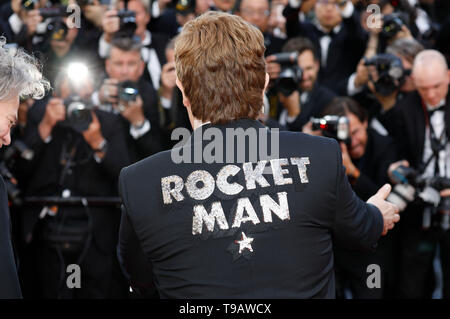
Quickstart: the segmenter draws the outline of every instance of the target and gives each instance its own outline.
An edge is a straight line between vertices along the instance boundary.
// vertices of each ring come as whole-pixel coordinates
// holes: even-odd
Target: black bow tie
[[[433,114],[437,111],[444,111],[444,105],[442,105],[440,106],[432,109],[428,109],[428,114],[430,118],[431,118]]]
[[[319,38],[321,38],[325,36],[330,36],[332,39],[336,34],[333,29],[328,33],[323,31],[318,28],[316,28],[317,32],[319,36]]]

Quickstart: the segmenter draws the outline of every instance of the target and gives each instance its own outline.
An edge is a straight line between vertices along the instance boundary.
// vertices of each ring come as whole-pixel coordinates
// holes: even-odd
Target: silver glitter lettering
[[[209,172],[202,170],[196,170],[191,173],[188,177],[186,181],[186,189],[191,198],[198,200],[202,200],[206,199],[213,193],[215,186],[215,182],[213,176]],[[196,186],[200,181],[203,185],[200,187]]]
[[[239,199],[238,200],[236,212],[233,223],[232,228],[239,228],[243,222],[244,223],[250,221],[255,225],[260,223],[260,221],[248,197],[244,197]],[[244,217],[244,211],[246,211],[248,215]]]
[[[165,204],[171,204],[172,202],[172,197],[177,201],[181,201],[185,198],[184,197],[181,193],[181,189],[182,190],[184,185],[183,180],[180,176],[174,175],[162,178],[161,179],[161,187],[163,198],[164,205]],[[172,183],[174,183],[174,187],[172,189],[171,186]]]
[[[226,165],[218,172],[217,177],[217,186],[220,191],[227,195],[236,195],[242,191],[244,187],[243,186],[238,184],[239,183],[228,183],[227,179],[228,179],[229,176],[235,176],[240,170],[239,166],[233,165]]]
[[[262,187],[266,187],[271,186],[263,176],[262,173],[263,175],[264,168],[267,162],[266,160],[258,161],[258,162],[254,170],[253,167],[253,163],[249,162],[244,163],[243,165],[243,169],[245,177],[246,183],[246,187],[248,190],[257,188],[256,187],[256,181]]]
[[[298,170],[301,182],[302,183],[309,183],[308,176],[307,178],[306,169],[307,171],[306,165],[311,163],[310,162],[309,157],[305,157],[297,158],[299,157],[294,157],[290,159],[292,165],[296,165],[298,166]]]
[[[205,224],[206,228],[209,232],[213,232],[215,227],[215,222],[217,222],[219,229],[224,230],[229,229],[229,226],[224,214],[222,206],[220,202],[213,202],[211,208],[211,213],[209,214],[203,205],[196,205],[193,210],[194,214],[192,228],[192,234],[195,235],[201,234],[203,229],[203,224]]]
[[[268,195],[264,195],[260,196],[260,204],[262,208],[263,212],[263,218],[264,222],[272,222],[272,212],[279,217],[283,221],[291,219],[290,218],[288,203],[286,191],[277,193],[278,197],[279,205]]]
[[[283,159],[274,159],[270,160],[272,171],[274,181],[275,185],[279,185],[279,186],[293,183],[292,178],[284,178],[283,175],[285,174],[289,174],[289,171],[286,169],[282,169],[282,166],[287,165],[289,164],[287,159],[285,158],[281,158]]]

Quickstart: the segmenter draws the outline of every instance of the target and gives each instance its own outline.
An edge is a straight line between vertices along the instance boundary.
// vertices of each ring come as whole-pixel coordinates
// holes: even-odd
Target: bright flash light
[[[71,82],[77,86],[81,85],[81,84],[85,83],[88,76],[88,70],[87,66],[83,63],[79,62],[70,62],[67,68],[67,73],[69,78]]]

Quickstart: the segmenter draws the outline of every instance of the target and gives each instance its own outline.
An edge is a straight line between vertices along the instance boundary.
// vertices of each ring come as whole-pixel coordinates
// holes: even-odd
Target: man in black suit
[[[307,37],[320,49],[319,53],[321,64],[321,69],[319,75],[319,82],[339,94],[343,95],[347,93],[348,80],[355,69],[364,52],[367,39],[367,34],[363,29],[360,22],[359,15],[355,10],[351,1],[343,0],[318,0],[315,6],[315,11],[317,22],[313,23],[309,22],[300,22],[298,14],[300,7],[300,1],[296,0],[290,0],[283,13],[286,18],[286,27],[288,37],[298,36]]]
[[[374,129],[368,127],[368,113],[352,99],[344,97],[345,98],[335,98],[325,110],[322,115],[332,115],[346,117],[349,122],[349,135],[350,139],[346,142],[341,141],[342,160],[346,170],[346,174],[354,192],[363,200],[368,200],[377,189],[389,181],[388,174],[388,169],[390,165],[398,160],[396,149],[392,138],[378,134]],[[394,288],[394,239],[397,229],[380,239],[375,250],[367,252],[345,249],[345,247],[335,247],[335,263],[337,282],[337,288],[338,297],[344,297],[344,289],[349,288],[354,299],[379,299],[385,297],[392,297]],[[368,287],[366,283],[367,267],[372,264],[380,266],[381,275],[380,286],[375,289]]]
[[[48,82],[44,80],[32,57],[19,50],[14,56],[4,48],[5,42],[5,38],[0,36],[0,74],[2,74],[0,81],[0,148],[4,145],[9,145],[11,141],[10,132],[11,127],[17,122],[17,116],[19,105],[19,96],[28,95],[38,98],[42,97],[48,87]],[[9,298],[22,298],[14,257],[14,254],[11,242],[11,226],[8,205],[8,199],[5,184],[2,177],[0,175],[0,287],[0,299]]]
[[[450,74],[444,55],[435,50],[425,50],[418,54],[414,61],[412,77],[417,90],[406,95],[392,110],[396,116],[392,118],[391,129],[399,147],[401,157],[404,161],[393,164],[390,168],[391,172],[397,168],[400,164],[413,167],[425,178],[436,176],[450,178],[450,96],[449,92]],[[430,298],[434,288],[432,264],[438,244],[443,275],[443,298],[450,298],[450,257],[448,253],[450,249],[450,233],[444,229],[428,224],[429,211],[423,203],[413,202],[408,207],[404,214],[405,218],[400,228],[401,252],[399,296],[406,298]],[[450,189],[445,189],[440,192],[442,198],[450,196]]]
[[[24,141],[34,152],[33,160],[23,165],[22,171],[27,174],[28,183],[25,196],[72,198],[77,196],[110,198],[118,195],[115,185],[121,168],[131,163],[120,119],[114,114],[100,110],[86,112],[73,110],[78,102],[69,102],[75,94],[83,101],[89,100],[93,91],[93,80],[88,75],[73,78],[63,67],[55,83],[55,96],[36,103],[29,111]],[[116,298],[125,297],[127,293],[126,282],[120,272],[115,253],[120,216],[120,212],[116,207],[101,201],[97,207],[86,201],[81,205],[53,205],[47,202],[24,209],[24,216],[27,220],[23,230],[27,238],[32,238],[39,252],[36,268],[39,284],[39,296],[45,298]],[[80,287],[73,288],[66,284],[69,273],[67,267],[73,263],[80,267]],[[83,65],[77,65],[78,71]]]
[[[270,131],[255,119],[260,115],[264,91],[270,78],[265,69],[263,34],[239,17],[224,13],[210,12],[186,24],[175,45],[177,79],[194,131],[190,138],[181,142],[184,146],[154,155],[123,170],[119,182],[123,203],[119,255],[133,285],[142,287],[151,284],[151,276],[162,298],[249,298],[253,297],[330,298],[335,296],[332,249],[332,235],[339,241],[369,248],[399,220],[396,207],[382,200],[389,192],[389,186],[385,187],[366,204],[356,197],[346,179],[338,144],[330,139],[313,137],[300,133]],[[151,273],[144,277],[143,267],[152,268]],[[139,266],[135,261],[139,259],[148,263]],[[214,152],[209,143],[214,134]],[[237,80],[235,74],[243,74]]]
[[[162,150],[162,145],[159,118],[158,101],[158,96],[152,85],[143,76],[145,65],[141,55],[141,48],[138,42],[130,38],[114,38],[108,57],[105,62],[105,68],[107,75],[98,91],[93,94],[93,103],[102,109],[116,114],[120,119],[124,128],[124,135],[130,155],[130,157],[133,162],[137,161]],[[131,101],[127,101],[128,98],[126,90],[135,87],[138,91],[128,96]]]
[[[285,96],[281,93],[278,94],[279,99],[285,111],[281,112],[280,119],[281,124],[286,125],[289,130],[294,131],[302,131],[303,126],[313,117],[318,117],[335,96],[335,93],[326,87],[318,83],[318,76],[320,68],[320,63],[317,51],[312,42],[305,38],[298,37],[289,40],[283,47],[283,52],[298,52],[297,64],[302,70],[302,77],[297,89],[290,96]],[[268,57],[266,61],[272,61],[272,57]]]

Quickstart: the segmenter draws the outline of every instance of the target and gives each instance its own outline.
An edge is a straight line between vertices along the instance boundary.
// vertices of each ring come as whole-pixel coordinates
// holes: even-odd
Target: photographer
[[[116,180],[121,169],[130,164],[125,138],[122,133],[122,124],[118,118],[112,114],[98,110],[93,111],[88,102],[93,92],[93,84],[92,77],[88,76],[86,66],[76,63],[62,69],[55,82],[55,96],[36,104],[29,110],[25,141],[33,150],[35,155],[32,162],[27,168],[29,182],[26,192],[26,196],[69,198],[76,196],[109,198],[117,195]],[[74,206],[49,204],[43,203],[24,209],[24,216],[29,219],[23,232],[29,242],[33,233],[38,249],[36,270],[39,281],[38,289],[40,298],[114,298],[126,296],[127,290],[117,264],[115,251],[120,215],[119,208],[102,204],[92,207],[88,202]],[[82,284],[80,289],[69,289],[66,285],[67,272],[66,267],[70,264],[78,264],[82,271]]]
[[[425,178],[438,177],[450,178],[450,116],[450,94],[448,94],[450,73],[444,57],[439,51],[427,50],[418,54],[414,61],[412,74],[416,90],[408,94],[393,108],[397,128],[394,134],[402,156],[406,161],[393,164],[390,168],[390,175],[394,178],[396,169],[401,165],[406,165],[416,170],[421,177]],[[407,207],[401,229],[401,252],[399,297],[408,298],[430,298],[434,288],[432,265],[438,244],[443,274],[443,298],[450,298],[450,272],[449,251],[450,233],[444,228],[439,226],[446,215],[429,211],[434,205],[418,201]],[[440,195],[441,201],[450,194],[448,189],[437,189],[438,200]]]
[[[370,126],[376,128],[379,133],[385,135],[392,134],[392,131],[397,125],[392,114],[392,110],[395,104],[404,97],[407,93],[415,90],[414,83],[411,76],[412,64],[416,55],[423,50],[423,46],[412,38],[403,38],[397,40],[387,47],[386,54],[371,55],[364,59],[359,63],[355,77],[351,77],[350,81],[354,80],[354,91],[349,93],[356,99],[366,107],[369,113],[369,122]]]
[[[285,110],[281,113],[280,120],[281,124],[286,124],[287,128],[292,131],[301,131],[303,126],[308,122],[311,117],[317,116],[322,112],[324,108],[335,96],[334,92],[317,83],[317,79],[320,67],[319,59],[314,46],[308,39],[300,38],[292,38],[283,46],[283,52],[298,52],[298,58],[293,63],[299,67],[302,71],[302,75],[297,84],[297,89],[286,97],[283,93],[278,93],[278,98]],[[267,57],[267,62],[274,61],[275,56],[271,56]],[[274,75],[279,78],[279,73]]]
[[[149,82],[142,77],[145,68],[145,64],[141,56],[142,53],[140,44],[131,38],[115,38],[112,44],[109,55],[105,62],[105,69],[108,77],[103,82],[98,92],[94,93],[93,98],[94,104],[99,106],[103,109],[113,113],[121,121],[124,128],[123,134],[126,140],[131,160],[134,162],[153,154],[161,150],[161,140],[157,94]]]
[[[341,147],[343,164],[346,170],[346,174],[356,194],[363,200],[367,200],[373,192],[389,181],[388,174],[389,165],[398,160],[396,149],[392,139],[379,134],[374,130],[368,127],[368,115],[365,109],[350,98],[335,98],[322,113],[323,116],[330,115],[348,118],[348,139],[344,140],[338,138]],[[395,232],[379,240],[377,248],[371,252],[364,252],[344,249],[338,245],[335,250],[338,296],[343,297],[343,288],[349,286],[354,299],[367,299],[388,297],[393,288],[394,273],[393,252],[394,247],[393,236]],[[381,289],[369,289],[366,284],[367,268],[371,264],[378,264],[381,269]],[[337,137],[340,133],[324,131],[322,135]]]
[[[364,52],[367,39],[367,32],[362,28],[359,17],[351,1],[331,0],[318,0],[314,7],[317,20],[313,23],[300,21],[298,14],[301,1],[295,0],[290,0],[283,13],[287,20],[286,25],[288,37],[300,36],[309,38],[319,50],[318,54],[321,68],[319,74],[318,82],[327,87],[340,94],[346,94],[348,79],[355,69]]]
[[[165,62],[164,50],[168,40],[165,35],[147,31],[147,25],[150,21],[151,17],[149,0],[132,0],[127,2],[121,1],[117,2],[115,9],[109,10],[104,15],[102,24],[104,32],[99,41],[99,49],[98,53],[101,58],[107,58],[114,37],[127,37],[131,38],[136,37],[141,44],[141,54],[144,61],[147,65],[146,72],[146,76],[155,90],[159,90],[161,72],[162,66]]]

